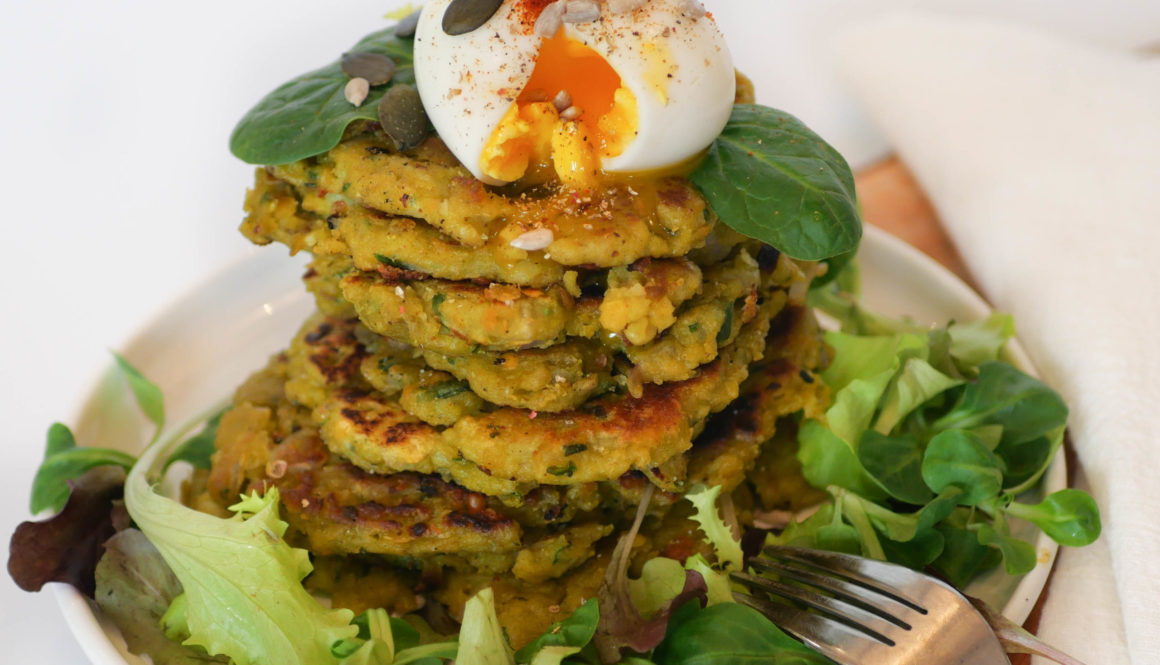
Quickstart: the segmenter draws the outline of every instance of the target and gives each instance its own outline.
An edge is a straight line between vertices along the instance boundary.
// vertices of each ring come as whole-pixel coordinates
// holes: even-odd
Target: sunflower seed
[[[549,229],[540,228],[524,233],[511,241],[509,244],[514,248],[529,251],[536,251],[548,248],[554,240],[554,233]]]
[[[398,84],[388,89],[378,106],[377,115],[384,132],[394,141],[398,150],[403,151],[416,147],[428,136],[428,120],[418,92],[413,85]]]
[[[472,32],[487,23],[503,4],[503,0],[453,0],[445,12],[442,21],[442,28],[447,35],[460,35]]]
[[[572,96],[565,90],[560,90],[552,101],[557,111],[561,112],[572,106]]]
[[[616,14],[632,12],[646,4],[649,0],[607,0],[608,8],[611,13]]]
[[[551,38],[562,28],[563,22],[563,17],[566,4],[565,0],[559,0],[548,5],[543,8],[534,26],[534,33],[538,36],[545,38]]]
[[[401,38],[410,38],[414,37],[421,12],[421,10],[417,10],[402,19],[396,24],[394,32],[395,36]]]
[[[396,70],[396,64],[389,57],[376,53],[355,52],[342,54],[341,63],[342,71],[349,77],[366,79],[371,86],[383,85],[392,79]]]
[[[560,113],[560,118],[567,121],[571,121],[580,118],[584,111],[579,107],[574,105],[567,108]]]
[[[601,12],[598,4],[593,0],[566,0],[565,11],[563,17],[563,22],[575,24],[592,22],[600,18]]]
[[[344,89],[344,95],[347,101],[356,107],[360,106],[366,99],[369,93],[370,87],[369,82],[364,78],[356,77],[349,80]]]

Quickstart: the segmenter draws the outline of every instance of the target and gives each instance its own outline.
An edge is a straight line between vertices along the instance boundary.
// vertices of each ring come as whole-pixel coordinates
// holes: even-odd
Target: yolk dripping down
[[[638,115],[635,97],[629,89],[622,86],[620,77],[598,53],[581,43],[571,39],[561,30],[554,37],[544,40],[529,82],[493,132],[481,155],[481,169],[485,175],[507,183],[523,178],[529,181],[542,181],[551,177],[552,169],[565,185],[577,189],[591,189],[597,185],[602,159],[620,155],[636,135]],[[561,91],[566,91],[581,114],[575,120],[564,120],[552,100]]]

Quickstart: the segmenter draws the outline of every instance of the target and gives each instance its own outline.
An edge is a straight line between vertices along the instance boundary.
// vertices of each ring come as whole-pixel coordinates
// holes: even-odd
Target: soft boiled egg
[[[735,95],[735,77],[731,56],[715,23],[695,0],[506,0],[486,23],[467,34],[449,35],[442,28],[443,15],[454,0],[431,0],[424,6],[415,37],[415,74],[423,104],[437,132],[456,157],[479,179],[490,184],[545,181],[554,175],[571,188],[591,189],[600,182],[600,173],[631,174],[670,168],[696,157],[718,136],[729,118]]]

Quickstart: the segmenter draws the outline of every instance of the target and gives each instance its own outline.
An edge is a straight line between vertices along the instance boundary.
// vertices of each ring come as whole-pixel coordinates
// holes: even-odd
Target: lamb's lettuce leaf
[[[1059,542],[1070,545],[1090,544],[1100,533],[1099,515],[1092,498],[1081,492],[1055,505],[1047,501],[1032,509],[1015,500],[1044,474],[1061,445],[1068,412],[1061,398],[1051,388],[1002,359],[1004,347],[1015,331],[1010,315],[993,314],[983,320],[931,328],[866,312],[851,293],[841,291],[850,282],[841,277],[810,293],[811,302],[839,321],[842,332],[826,332],[825,341],[835,352],[834,362],[821,375],[834,397],[824,419],[803,421],[798,432],[798,457],[805,480],[831,494],[831,501],[810,517],[769,538],[771,543],[833,549],[885,559],[917,568],[931,566],[959,586],[1001,560],[1010,575],[1023,574],[1036,565],[1033,546],[1013,536],[1009,516],[1032,520]]]
[[[653,655],[653,661],[667,665],[736,665],[740,664],[805,665],[829,665],[831,661],[811,650],[787,635],[754,609],[735,603],[726,603],[700,609],[690,604],[675,614],[670,626],[670,634]]]
[[[466,603],[460,634],[460,641],[456,661],[457,665],[515,665],[514,655],[497,617],[494,600],[494,593],[489,587],[479,592]]]
[[[600,614],[599,606],[596,599],[589,599],[562,621],[556,623],[543,634],[520,649],[514,656],[517,663],[527,663],[534,662],[541,652],[555,648],[579,649],[589,644],[595,634]],[[551,653],[563,653],[555,651]]]

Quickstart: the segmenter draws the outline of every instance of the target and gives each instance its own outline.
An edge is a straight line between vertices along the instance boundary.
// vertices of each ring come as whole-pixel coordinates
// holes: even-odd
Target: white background
[[[183,3],[120,0],[37,2],[4,0],[0,34],[0,176],[5,250],[0,261],[0,441],[0,539],[27,516],[28,486],[42,453],[45,429],[55,420],[74,421],[80,401],[109,362],[108,349],[118,348],[165,304],[227,265],[256,251],[236,231],[252,169],[231,157],[226,144],[233,125],[255,101],[286,79],[329,62],[365,34],[385,26],[383,14],[401,2],[383,1],[254,0]],[[1160,41],[1160,2],[1085,2],[1057,0],[994,0],[919,2],[895,0],[718,0],[708,3],[730,40],[738,66],[757,81],[760,101],[795,113],[846,153],[855,166],[871,162],[887,150],[828,69],[827,36],[840,24],[890,9],[919,6],[957,13],[987,13],[1126,48]],[[49,594],[26,595],[0,574],[0,661],[7,663],[87,663]]]

